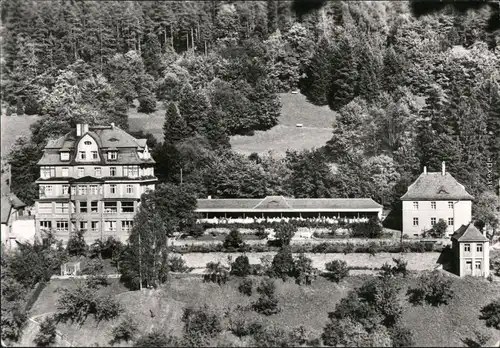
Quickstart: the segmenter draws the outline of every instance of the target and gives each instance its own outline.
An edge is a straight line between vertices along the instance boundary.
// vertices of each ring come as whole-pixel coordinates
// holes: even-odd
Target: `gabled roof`
[[[440,172],[430,172],[428,173],[423,173],[418,177],[414,183],[409,186],[407,191],[401,198],[401,200],[471,200],[475,198],[467,192],[464,186],[457,181],[451,174],[447,173],[444,175]]]
[[[93,126],[89,127],[89,131],[83,134],[79,138],[76,134],[76,130],[71,131],[57,139],[49,141],[45,147],[43,155],[37,165],[55,165],[59,164],[74,165],[74,156],[75,146],[83,136],[88,135],[92,137],[96,142],[100,151],[115,150],[119,151],[118,160],[108,161],[106,157],[101,155],[102,164],[130,164],[155,163],[152,158],[145,159],[137,157],[136,150],[143,150],[146,146],[146,139],[137,139],[120,128],[114,125],[109,126]],[[62,162],[60,159],[60,152],[69,151],[71,160]]]
[[[459,242],[487,242],[488,240],[474,225],[473,223],[469,223],[468,225],[463,225],[453,234],[451,238]]]
[[[1,198],[1,207],[0,211],[1,215],[1,223],[7,223],[9,219],[11,211],[12,208],[17,209],[21,208],[26,206],[26,204],[20,200],[17,196],[13,194],[8,194],[10,195],[2,195]]]
[[[197,211],[217,211],[221,212],[226,211],[240,211],[244,212],[261,211],[332,211],[348,211],[365,210],[378,211],[382,209],[382,206],[369,198],[305,198],[301,199],[287,198],[280,196],[269,196],[263,199],[197,199]]]

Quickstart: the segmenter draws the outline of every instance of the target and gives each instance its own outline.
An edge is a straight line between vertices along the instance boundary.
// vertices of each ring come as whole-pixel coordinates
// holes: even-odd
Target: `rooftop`
[[[290,211],[321,211],[350,210],[354,211],[358,209],[367,209],[375,211],[382,209],[382,206],[369,198],[304,198],[302,199],[288,198],[281,196],[269,196],[264,198],[250,199],[240,199],[236,198],[224,199],[197,199],[197,211],[222,211],[226,210],[247,211],[263,211],[267,210]]]
[[[21,208],[26,206],[26,204],[20,200],[17,196],[13,194],[8,194],[10,195],[2,195],[1,198],[1,207],[0,211],[1,215],[1,223],[7,223],[9,219],[11,211],[12,208],[17,209]]]
[[[453,176],[445,171],[443,162],[443,168],[442,172],[427,172],[426,168],[424,168],[424,172],[418,177],[414,183],[409,186],[407,191],[401,198],[401,200],[472,200],[475,198],[467,192],[464,186],[457,181]]]
[[[473,223],[469,223],[468,225],[463,225],[450,237],[453,239],[458,241],[459,242],[487,242],[488,240],[474,225]]]

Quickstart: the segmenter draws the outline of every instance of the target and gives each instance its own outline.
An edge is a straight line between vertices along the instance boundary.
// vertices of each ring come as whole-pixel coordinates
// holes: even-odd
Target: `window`
[[[116,184],[112,184],[108,186],[110,187],[110,193],[112,194],[116,194],[117,190],[117,186]]]
[[[69,157],[69,152],[62,152],[61,151],[60,156],[61,161],[69,161],[70,155]]]
[[[99,193],[99,189],[98,185],[90,185],[89,188],[89,194],[92,195],[98,195]]]
[[[454,223],[454,219],[452,218],[448,218],[448,226],[452,226]]]
[[[80,151],[79,154],[79,159],[84,160],[86,159],[86,152],[84,151]]]
[[[84,170],[84,168],[83,167],[79,167],[78,170],[78,175],[79,177],[83,177],[85,173]]]
[[[436,202],[431,202],[431,209],[436,209]]]
[[[62,194],[64,195],[68,195],[69,193],[69,185],[65,184],[63,184],[62,187]]]
[[[91,213],[98,213],[98,202],[96,201],[92,201],[91,204]]]
[[[134,211],[134,202],[122,202],[121,205],[121,211],[124,213],[133,213]]]
[[[478,253],[482,253],[483,251],[483,245],[481,244],[477,244],[476,247],[476,249]]]
[[[44,230],[48,230],[52,229],[52,226],[51,221],[40,221],[40,229]]]
[[[96,177],[100,177],[101,175],[101,168],[99,167],[95,167],[94,170],[94,176]]]
[[[87,221],[80,221],[79,226],[81,231],[86,231],[87,229]]]
[[[86,201],[80,201],[80,213],[86,213],[88,212],[88,208],[87,203]]]
[[[62,214],[67,213],[69,212],[69,208],[68,203],[57,203],[56,201],[55,205],[56,203],[55,209],[55,213]]]
[[[431,217],[431,226],[434,226],[436,223],[436,217]]]
[[[56,224],[56,230],[60,232],[63,231],[68,231],[69,227],[68,221],[57,221]]]
[[[111,214],[117,213],[117,202],[104,202],[104,212],[107,213],[113,213]]]
[[[414,217],[413,220],[413,226],[417,226],[419,225],[419,221],[418,217]]]
[[[464,252],[470,252],[471,248],[471,245],[469,244],[464,244]]]
[[[42,178],[46,178],[55,177],[56,176],[55,171],[55,167],[41,167],[41,176]]]
[[[413,202],[413,209],[418,209],[418,202]]]
[[[128,194],[132,194],[134,190],[133,189],[133,185],[131,184],[127,184],[126,187],[126,193]]]
[[[105,221],[106,230],[109,231],[116,231],[116,221]]]
[[[62,168],[62,176],[64,177],[68,177],[69,175],[69,168]]]
[[[121,221],[121,227],[122,231],[130,231],[132,229],[133,225],[133,221],[131,220],[123,220],[125,221]]]
[[[475,261],[475,269],[477,270],[481,270],[481,268],[482,262],[478,260],[479,261]]]
[[[78,185],[78,194],[81,195],[87,195],[87,186],[85,185]]]
[[[453,202],[448,202],[448,207],[449,209],[453,209],[454,207],[454,206]]]
[[[39,192],[41,197],[46,196],[51,196],[53,191],[53,186],[51,185],[40,185]]]
[[[98,155],[97,151],[91,151],[92,158],[93,160],[97,160],[98,159]]]
[[[108,159],[111,160],[116,160],[117,158],[117,152],[115,151],[109,151],[108,154]]]
[[[116,167],[110,167],[110,176],[114,177],[114,175],[115,177],[117,172]]]
[[[129,177],[138,177],[139,175],[139,167],[137,166],[126,166],[122,168],[124,169],[124,176]]]
[[[92,232],[97,232],[99,227],[98,228],[99,224],[99,221],[91,221],[91,228]]]
[[[52,202],[44,203],[39,202],[38,205],[38,213],[43,214],[52,214]]]
[[[84,144],[87,145],[92,145],[92,142],[90,141],[85,141]]]

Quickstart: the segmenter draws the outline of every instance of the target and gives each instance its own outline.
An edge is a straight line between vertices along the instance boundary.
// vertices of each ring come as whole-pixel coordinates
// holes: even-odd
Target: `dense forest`
[[[476,198],[497,189],[500,170],[500,33],[487,27],[495,9],[489,5],[465,12],[452,6],[441,6],[440,11],[415,17],[408,2],[330,1],[301,12],[289,1],[48,1],[4,0],[2,4],[3,38],[2,95],[7,114],[36,114],[45,116],[32,127],[32,137],[19,139],[9,157],[12,170],[12,189],[22,199],[31,204],[38,193],[33,183],[38,175],[35,165],[47,140],[68,132],[78,120],[93,123],[114,122],[127,130],[127,112],[136,104],[139,112],[150,113],[158,109],[165,110],[164,142],[160,143],[149,134],[135,134],[148,137],[157,165],[157,174],[162,181],[179,183],[181,179],[196,191],[196,196],[233,197],[260,197],[273,194],[301,197],[371,197],[397,212],[399,207],[398,199],[426,165],[430,171],[438,171],[444,160],[448,169]],[[327,105],[338,113],[331,140],[321,148],[299,152],[291,151],[283,158],[258,155],[244,156],[231,151],[229,136],[237,134],[250,135],[256,130],[267,130],[277,124],[280,111],[279,93],[297,89],[316,105]]]

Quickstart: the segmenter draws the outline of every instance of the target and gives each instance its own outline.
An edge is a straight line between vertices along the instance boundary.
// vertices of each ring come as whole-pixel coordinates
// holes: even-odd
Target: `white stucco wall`
[[[16,240],[20,242],[27,242],[25,241],[33,242],[34,240],[36,231],[35,226],[35,219],[20,219],[12,222],[11,237],[15,237]]]
[[[436,218],[436,222],[442,219],[446,222],[448,222],[448,218],[454,218],[454,224],[447,227],[446,235],[449,236],[462,225],[468,224],[471,220],[471,213],[472,201],[447,201],[418,201],[418,209],[415,209],[413,205],[413,201],[403,201],[403,233],[412,237],[416,234],[421,234],[424,230],[428,230],[432,227],[431,222],[431,218]],[[418,226],[413,226],[413,218],[415,217],[419,218],[419,222]],[[449,208],[448,202],[454,202],[454,208]],[[436,202],[436,207],[435,209],[431,207],[431,202]]]

